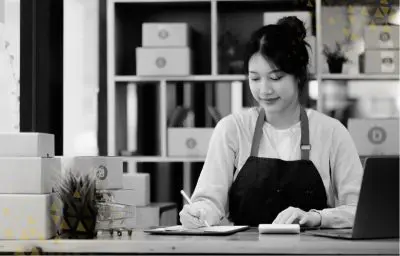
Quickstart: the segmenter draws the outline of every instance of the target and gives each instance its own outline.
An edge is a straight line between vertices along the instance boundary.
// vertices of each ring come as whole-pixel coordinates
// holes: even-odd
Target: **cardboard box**
[[[364,29],[364,33],[365,49],[399,49],[399,26],[366,26]]]
[[[348,124],[348,128],[349,132],[352,137],[357,149],[360,156],[385,155],[400,155],[399,144],[399,119],[349,119]]]
[[[307,36],[311,36],[312,34],[312,22],[311,13],[306,11],[295,11],[291,12],[264,12],[263,19],[263,25],[265,25],[276,24],[279,20],[280,19],[289,16],[295,16],[304,22],[304,26],[305,26],[307,32]]]
[[[175,203],[152,203],[147,206],[136,207],[136,219],[133,218],[125,220],[124,224],[129,228],[146,228],[158,226],[170,226],[177,225],[178,211]]]
[[[142,47],[186,47],[190,46],[189,27],[187,23],[142,23]]]
[[[0,133],[0,157],[54,157],[54,134],[36,133]]]
[[[122,162],[121,158],[117,157],[88,156],[67,157],[63,156],[64,157],[57,157],[61,159],[61,163],[62,173],[65,173],[65,171],[70,170],[74,172],[78,172],[82,174],[87,174],[92,173],[96,175],[97,181],[96,185],[96,189],[122,189],[122,179],[123,169]]]
[[[129,192],[130,194],[130,202],[131,202],[135,205],[140,206],[144,206],[149,204],[150,202],[150,175],[147,173],[125,173],[127,174],[123,174],[123,190],[125,190]]]
[[[367,74],[399,74],[399,50],[366,50],[363,57],[363,63],[364,67],[362,70]]]
[[[168,128],[167,134],[168,136],[168,156],[186,156],[203,157],[207,155],[208,148],[210,139],[212,135],[214,128]]]
[[[61,166],[60,159],[54,158],[26,157],[0,157],[0,193],[4,194],[8,194],[12,193],[17,194],[42,194],[51,193],[54,185],[61,177]]]
[[[139,76],[183,76],[191,74],[191,51],[188,47],[174,48],[145,48],[137,47],[136,50],[136,74]]]
[[[0,239],[21,239],[25,240],[30,239],[48,239],[54,237],[56,231],[54,222],[51,218],[50,211],[53,198],[51,194],[40,195],[22,194],[0,194],[0,203],[1,207],[0,222]]]

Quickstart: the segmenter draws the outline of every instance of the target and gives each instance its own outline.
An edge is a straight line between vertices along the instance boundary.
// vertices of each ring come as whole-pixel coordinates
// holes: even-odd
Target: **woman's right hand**
[[[183,208],[179,214],[180,217],[180,221],[183,227],[188,228],[197,228],[206,226],[205,221],[207,218],[207,214],[201,202],[196,202],[192,204],[185,204]]]

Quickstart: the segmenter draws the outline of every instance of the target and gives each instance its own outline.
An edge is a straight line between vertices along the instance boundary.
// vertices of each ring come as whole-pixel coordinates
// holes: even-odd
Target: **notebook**
[[[145,230],[144,231],[145,233],[161,235],[208,235],[206,236],[213,235],[230,235],[238,232],[246,230],[250,227],[248,226],[220,226],[202,227],[194,229],[189,229],[184,227],[180,225],[175,225],[177,226],[164,227]]]

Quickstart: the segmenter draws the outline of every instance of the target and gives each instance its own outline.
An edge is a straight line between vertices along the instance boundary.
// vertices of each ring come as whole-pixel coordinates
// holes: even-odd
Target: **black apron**
[[[309,152],[312,148],[309,144],[309,134],[308,117],[303,107],[300,111],[301,133],[301,160],[291,161],[285,161],[280,159],[270,158],[263,158],[257,157],[260,142],[262,135],[265,113],[263,108],[261,108],[257,121],[251,147],[251,154],[234,181],[229,191],[229,220],[236,225],[242,225],[257,226],[260,224],[271,224],[280,212],[291,206],[307,211],[311,209],[320,209],[327,208],[327,197],[324,185],[319,173],[309,157]]]

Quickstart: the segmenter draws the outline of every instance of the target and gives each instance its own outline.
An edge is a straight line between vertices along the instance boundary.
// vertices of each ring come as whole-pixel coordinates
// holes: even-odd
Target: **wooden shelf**
[[[322,73],[321,78],[325,80],[359,80],[400,80],[400,76],[399,75],[385,74],[378,74],[374,75],[366,74],[353,74],[355,75],[347,74],[323,74]]]
[[[120,158],[126,162],[175,162],[203,162],[205,161],[205,157],[183,157],[185,156],[179,157],[170,157],[152,156],[125,156]]]
[[[242,81],[247,79],[248,78],[244,75],[190,75],[192,76],[172,77],[154,77],[132,76],[115,76],[115,81],[118,82],[149,82],[170,81],[194,81],[192,82],[201,81]]]

